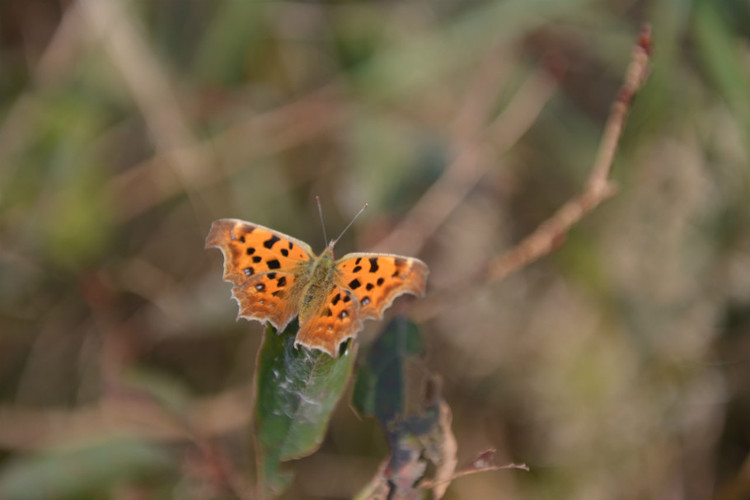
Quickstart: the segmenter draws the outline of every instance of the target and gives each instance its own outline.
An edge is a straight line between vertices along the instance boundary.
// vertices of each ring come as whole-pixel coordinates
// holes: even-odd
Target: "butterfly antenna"
[[[319,214],[325,244],[328,245],[329,243],[327,237],[325,225],[323,216],[322,207],[320,199],[318,195],[315,196],[315,197]]]
[[[352,219],[350,222],[344,229],[336,239],[331,242],[331,244],[335,244],[352,225],[356,220],[364,211],[368,206],[367,202],[364,205],[359,211]]]

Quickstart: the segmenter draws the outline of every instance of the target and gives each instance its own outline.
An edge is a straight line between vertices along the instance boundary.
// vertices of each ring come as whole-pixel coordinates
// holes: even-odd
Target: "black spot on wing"
[[[277,281],[277,286],[280,288],[286,286],[286,276],[281,276]]]
[[[274,259],[266,262],[267,265],[269,269],[277,269],[281,267],[278,259]]]
[[[348,285],[350,289],[355,290],[361,286],[361,284],[359,280],[355,278],[354,280],[350,281]]]
[[[359,272],[360,270],[361,272],[362,267],[358,265],[357,266],[353,268],[352,272],[355,273]]]
[[[341,298],[341,294],[339,293],[337,293],[332,300],[332,304],[335,306],[339,301]]]
[[[264,247],[270,249],[281,239],[277,236],[272,234],[271,238],[270,238],[263,243]]]
[[[271,272],[267,274],[268,279],[272,280],[276,278],[276,274],[275,272]]]
[[[329,308],[331,307],[327,307],[324,312],[324,315],[329,317],[333,314],[331,309]]]
[[[378,263],[378,258],[376,257],[371,257],[370,259],[369,257],[370,266],[369,273],[373,273],[377,272],[379,268]]]
[[[375,286],[371,283],[367,283],[366,288],[369,291],[373,289],[374,287]]]
[[[252,267],[248,267],[242,270],[247,277],[254,275],[252,274],[255,274],[254,270]]]
[[[362,259],[363,258],[359,257],[355,260],[355,265],[359,265]]]
[[[247,255],[253,255],[255,252],[255,248],[253,247],[248,247],[246,250]]]
[[[285,248],[282,248],[281,251],[282,255],[286,257],[287,256],[289,255],[289,251]]]
[[[252,259],[253,262],[256,263],[260,262],[263,259],[259,256],[253,256]]]
[[[380,279],[379,277],[376,283],[378,286],[382,286],[382,285],[384,282],[384,278],[380,277]]]

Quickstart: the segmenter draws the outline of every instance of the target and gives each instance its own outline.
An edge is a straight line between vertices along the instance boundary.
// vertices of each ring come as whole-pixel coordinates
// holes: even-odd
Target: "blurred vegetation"
[[[337,246],[338,253],[372,250],[415,253],[432,267],[428,297],[449,290],[490,258],[508,249],[581,189],[641,23],[653,24],[653,75],[634,103],[614,169],[620,193],[572,230],[558,251],[498,284],[475,287],[460,300],[446,301],[421,320],[427,369],[441,374],[462,462],[493,446],[501,462],[526,462],[532,472],[494,472],[458,479],[445,498],[737,498],[750,497],[750,186],[750,5],[744,1],[441,0],[437,2],[116,0],[7,0],[0,3],[0,498],[228,498],[238,479],[253,483],[252,450],[248,440],[252,378],[263,326],[236,320],[236,307],[222,278],[220,252],[203,250],[205,234],[214,218],[237,217],[272,227],[323,248],[313,196],[322,197],[329,233],[337,233],[365,201],[371,206]],[[349,498],[367,483],[387,453],[385,438],[374,419],[358,419],[346,404],[339,404],[321,451],[292,465],[297,475],[285,498]],[[395,238],[377,246],[431,194],[437,194],[418,241]],[[377,326],[371,322],[358,339],[365,353]]]

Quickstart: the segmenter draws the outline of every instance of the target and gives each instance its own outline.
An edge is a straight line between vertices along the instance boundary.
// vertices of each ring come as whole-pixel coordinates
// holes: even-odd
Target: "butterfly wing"
[[[351,253],[346,255],[336,263],[339,273],[339,283],[354,293],[359,303],[359,313],[362,319],[370,318],[381,319],[385,310],[389,307],[397,296],[407,293],[419,296],[424,296],[429,269],[426,264],[418,259],[389,254],[359,253]]]
[[[320,307],[308,314],[302,313],[299,319],[300,327],[295,342],[295,346],[303,345],[309,348],[323,350],[335,358],[340,344],[357,333],[362,327],[362,320],[359,303],[356,296],[350,289],[336,285],[332,285]]]
[[[305,243],[295,238],[259,225],[236,219],[220,219],[213,223],[206,240],[206,248],[220,248],[224,257],[224,280],[233,283],[232,295],[239,305],[239,316],[244,318],[270,322],[277,330],[283,330],[299,311],[300,301],[305,283],[302,278],[313,257],[312,249]]]
[[[294,344],[322,350],[328,353],[332,356],[336,356],[339,345],[346,340],[356,335],[363,326],[363,321],[368,318],[379,319],[397,296],[408,293],[420,296],[424,295],[426,282],[429,271],[425,263],[417,259],[388,254],[352,253],[335,262],[335,282],[330,284],[324,301],[309,314],[305,313],[300,316],[300,328]]]
[[[311,313],[304,313],[299,317],[300,328],[294,345],[300,345],[325,351],[332,356],[336,356],[339,345],[346,340],[356,335],[363,326],[363,321],[368,318],[379,319],[397,296],[408,293],[420,296],[424,295],[427,277],[429,273],[428,267],[421,260],[388,254],[352,253],[335,262],[335,281],[329,285],[325,300]]]

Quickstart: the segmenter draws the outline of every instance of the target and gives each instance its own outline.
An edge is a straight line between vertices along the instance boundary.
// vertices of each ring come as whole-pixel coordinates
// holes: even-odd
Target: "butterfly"
[[[224,280],[233,283],[232,296],[239,304],[239,317],[269,322],[280,332],[298,315],[299,327],[295,340],[295,348],[300,345],[325,352],[333,357],[337,355],[340,344],[353,337],[361,330],[365,319],[380,319],[396,297],[406,293],[423,297],[429,270],[427,265],[418,259],[389,254],[371,253],[350,253],[335,261],[333,249],[337,240],[332,240],[320,255],[315,255],[308,243],[260,225],[236,219],[220,219],[213,222],[206,240],[206,248],[220,248],[224,257]]]

